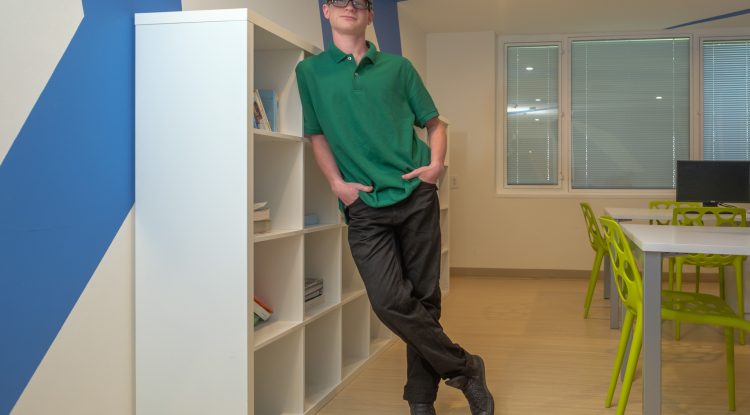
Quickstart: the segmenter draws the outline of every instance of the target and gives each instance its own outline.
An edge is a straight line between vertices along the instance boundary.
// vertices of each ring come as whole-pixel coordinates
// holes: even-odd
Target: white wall
[[[198,10],[232,8],[246,8],[251,9],[287,29],[296,33],[306,40],[319,48],[323,50],[323,42],[319,12],[319,2],[311,0],[182,0],[183,10]]]
[[[398,3],[399,17],[399,27],[401,36],[402,54],[410,60],[421,77],[425,80],[427,75],[426,68],[427,61],[426,36],[426,32],[406,13],[402,12],[402,3]]]
[[[594,255],[589,245],[579,204],[582,199],[572,198],[520,198],[498,197],[495,192],[496,118],[496,40],[494,32],[476,32],[472,33],[428,33],[427,38],[427,84],[442,114],[451,121],[450,152],[450,175],[456,177],[459,187],[451,190],[451,267],[456,268],[542,269],[557,270],[590,270]],[[588,199],[598,216],[606,206],[645,206],[648,199],[610,199],[594,198]]]

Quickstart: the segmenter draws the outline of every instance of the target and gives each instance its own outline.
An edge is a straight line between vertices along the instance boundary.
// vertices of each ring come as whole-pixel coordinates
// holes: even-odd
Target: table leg
[[[644,271],[644,288],[643,317],[643,340],[643,415],[656,415],[661,413],[661,288],[661,269],[662,257],[660,252],[645,252]]]

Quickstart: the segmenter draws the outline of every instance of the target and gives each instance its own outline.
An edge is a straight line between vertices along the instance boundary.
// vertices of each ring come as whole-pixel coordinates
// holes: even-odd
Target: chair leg
[[[594,262],[590,276],[584,307],[584,318],[588,317],[590,307],[593,297],[594,292],[598,277],[601,266],[602,261],[605,251],[602,249],[597,250]]]
[[[636,319],[632,342],[624,379],[616,413],[618,415],[624,415],[632,385],[633,380],[639,357],[641,351],[643,336],[643,325],[641,316],[637,316]]]
[[[669,257],[668,260],[668,277],[669,275],[668,282],[669,290],[674,290],[674,288],[675,258],[673,257]]]
[[[696,277],[695,288],[695,292],[698,293],[700,292],[700,266],[696,266]]]
[[[735,373],[734,350],[734,330],[731,328],[725,328],[726,355],[728,388],[729,406],[730,411],[736,411],[735,390]]]
[[[625,315],[623,324],[621,330],[621,334],[615,361],[615,364],[611,376],[607,397],[605,403],[605,407],[609,408],[613,398],[625,353],[627,348],[627,344],[630,336],[634,315],[630,310],[627,310]]]
[[[740,318],[744,319],[744,297],[743,274],[743,262],[742,257],[737,257],[734,261],[733,265],[735,272],[736,287],[737,293],[737,308],[738,314]],[[745,345],[745,337],[746,333],[745,330],[739,329],[739,340],[741,345]]]
[[[720,290],[720,297],[722,300],[726,300],[725,278],[725,270],[723,266],[719,266],[719,273],[718,271]]]

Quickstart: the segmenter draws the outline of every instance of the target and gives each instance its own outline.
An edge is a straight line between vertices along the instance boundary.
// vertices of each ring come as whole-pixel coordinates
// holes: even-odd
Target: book
[[[273,309],[266,303],[260,299],[257,295],[254,295],[254,302],[260,306],[264,309],[269,313],[273,313]]]
[[[265,233],[269,232],[271,229],[271,221],[269,220],[258,220],[260,221],[255,221],[253,222],[254,226],[254,234],[258,234]]]
[[[322,289],[315,292],[308,294],[305,295],[305,301],[308,301],[316,298],[323,295],[323,291]]]
[[[254,313],[254,327],[258,325],[259,323],[263,321],[258,315]]]
[[[253,216],[253,220],[256,221],[270,220],[270,209],[268,208],[258,210],[254,210]]]
[[[278,131],[278,97],[276,91],[271,89],[259,89],[258,91],[262,105],[262,106],[265,111],[270,128],[271,131]]]
[[[253,308],[254,314],[264,321],[268,320],[271,316],[271,312],[270,312],[264,308],[259,304],[258,305],[257,301],[253,303]]]
[[[267,114],[263,105],[263,103],[260,97],[259,90],[256,89],[254,92],[254,102],[255,116],[258,122],[259,128],[271,131],[271,127],[268,121]]]

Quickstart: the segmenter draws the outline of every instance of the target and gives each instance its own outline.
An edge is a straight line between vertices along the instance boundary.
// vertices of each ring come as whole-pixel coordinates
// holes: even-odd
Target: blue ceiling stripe
[[[83,0],[84,18],[65,52],[0,167],[0,334],[0,413],[9,413],[44,356],[105,253],[134,202],[134,11],[181,10],[180,0],[94,0]]]
[[[711,17],[693,21],[681,24],[666,28],[666,30],[674,29],[692,25],[729,18],[746,14],[750,14],[750,9],[745,9],[737,11],[712,17]]]

